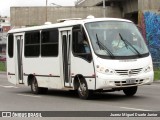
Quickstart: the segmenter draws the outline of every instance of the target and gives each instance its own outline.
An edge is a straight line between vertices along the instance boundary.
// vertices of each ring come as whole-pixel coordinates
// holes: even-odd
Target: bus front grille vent
[[[135,75],[139,74],[142,70],[144,68],[138,68],[140,69],[136,69],[124,70],[115,70],[117,74],[125,76],[131,75]]]

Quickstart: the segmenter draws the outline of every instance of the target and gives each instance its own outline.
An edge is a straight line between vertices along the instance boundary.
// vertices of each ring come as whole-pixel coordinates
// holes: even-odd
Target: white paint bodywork
[[[106,69],[110,69],[114,71],[114,73],[109,75],[107,74],[101,73],[96,70],[97,71],[96,74],[97,80],[96,89],[109,89],[114,88],[121,87],[121,86],[116,86],[114,82],[117,81],[126,81],[127,79],[131,79],[144,80],[143,83],[142,83],[138,85],[151,84],[153,81],[153,71],[147,72],[144,71],[144,70],[147,66],[152,65],[151,55],[147,57],[138,59],[126,60],[105,60],[97,57],[95,61],[95,66],[97,65],[102,66]],[[123,70],[140,69],[138,68],[142,68],[142,70],[139,74],[135,75],[130,75],[132,76],[127,75],[127,76],[120,75],[115,72],[115,70]],[[122,86],[122,87],[126,87],[131,86],[129,85],[127,86]]]
[[[90,63],[78,57],[73,56],[72,49],[71,50],[71,74],[72,78],[70,86],[70,88],[64,86],[64,79],[62,71],[63,66],[62,65],[62,43],[61,32],[68,30],[72,33],[72,26],[80,24],[84,26],[85,23],[99,21],[119,21],[132,22],[127,20],[122,19],[110,18],[93,18],[95,19],[76,20],[66,21],[66,22],[49,25],[45,25],[34,27],[17,29],[13,29],[7,33],[13,33],[15,37],[17,33],[24,34],[25,31],[38,30],[40,30],[52,28],[59,28],[59,52],[58,57],[41,57],[41,56],[34,58],[26,58],[24,55],[24,41],[23,44],[23,53],[22,57],[23,61],[22,60],[23,66],[23,81],[25,85],[28,85],[28,76],[26,75],[31,75],[29,74],[35,75],[38,82],[39,87],[43,87],[59,89],[74,89],[74,85],[73,84],[74,80],[74,76],[80,74],[84,76],[89,76],[88,78],[86,77],[86,81],[89,89],[91,90],[102,89],[110,89],[120,87],[125,87],[123,86],[117,86],[115,85],[115,81],[125,81],[125,80],[130,78],[139,79],[143,79],[144,81],[141,85],[145,84],[149,84],[153,82],[153,70],[149,72],[144,72],[142,69],[142,72],[136,75],[132,76],[121,76],[115,73],[116,74],[107,74],[98,72],[97,67],[97,65],[106,68],[104,69],[119,70],[123,70],[138,69],[140,68],[145,69],[147,66],[152,65],[152,61],[151,56],[146,57],[137,59],[129,60],[115,60],[103,59],[96,56],[93,50],[90,39],[89,42],[93,58],[93,59]],[[8,52],[7,50],[7,67],[8,79],[11,83],[15,84],[19,84],[17,78],[16,74],[17,70],[16,66],[17,66],[15,55],[16,55],[16,50],[14,50],[14,57],[9,59]],[[9,75],[9,73],[12,73],[16,75]],[[59,77],[51,77],[53,76],[61,76]],[[14,48],[16,46],[14,41]],[[45,76],[51,76],[49,77],[43,77]],[[87,33],[88,38],[89,40],[89,37]]]

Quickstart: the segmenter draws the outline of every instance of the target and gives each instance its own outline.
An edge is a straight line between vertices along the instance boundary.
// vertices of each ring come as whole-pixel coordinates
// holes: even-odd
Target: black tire
[[[88,90],[88,86],[87,86],[86,80],[82,78],[80,79],[80,81],[78,81],[78,88],[77,91],[80,98],[82,99],[90,99],[92,97],[93,91],[90,90]],[[79,82],[81,82],[79,83]],[[81,85],[80,85],[81,84]]]
[[[31,90],[33,94],[39,94],[40,92],[40,87],[39,89],[37,81],[35,77],[34,76],[31,82]]]
[[[48,92],[48,88],[46,88],[38,87],[38,84],[36,78],[34,77],[31,82],[31,90],[33,94],[46,94]]]
[[[138,87],[136,86],[132,87],[130,87],[123,89],[124,94],[127,96],[133,96],[137,91]]]

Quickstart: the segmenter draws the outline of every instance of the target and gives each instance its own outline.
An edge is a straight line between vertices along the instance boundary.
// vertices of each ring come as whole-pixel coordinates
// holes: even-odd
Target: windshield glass
[[[149,52],[144,40],[136,26],[132,23],[130,22],[108,21],[104,21],[102,22],[98,22],[86,23],[85,25],[90,37],[95,53],[101,57],[112,58],[124,58],[135,57],[135,56],[139,57],[148,56],[149,54]]]

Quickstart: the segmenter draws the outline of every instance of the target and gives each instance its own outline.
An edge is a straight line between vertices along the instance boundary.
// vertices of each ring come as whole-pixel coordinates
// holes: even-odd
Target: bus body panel
[[[119,70],[124,69],[134,69],[148,67],[146,66],[152,65],[152,60],[150,55],[147,57],[142,58],[128,59],[117,60],[111,59],[104,59],[97,57],[95,59],[95,63],[103,65],[103,66],[108,68],[111,69]]]
[[[129,83],[127,86],[126,80],[132,80],[132,78],[135,82],[135,84],[130,85],[133,86],[135,86],[147,84],[151,84],[152,83],[154,78],[152,77],[154,76],[152,62],[151,56],[148,56],[148,57],[136,59],[115,60],[111,60],[103,59],[95,57],[95,63],[96,74],[97,80],[96,89],[109,89],[121,87],[126,87],[130,86]],[[112,73],[105,73],[99,72],[99,69],[101,69],[96,67],[97,66],[98,66],[108,70],[112,71]],[[145,69],[150,66],[151,68],[151,70],[147,72],[147,70],[145,73]],[[130,72],[132,73],[129,73]]]
[[[25,28],[14,30],[9,31],[9,34],[13,34],[18,35],[17,33],[21,32],[25,36],[25,32],[32,31],[40,31],[40,35],[44,28],[45,29],[58,28],[58,56],[54,57],[43,57],[40,55],[36,57],[27,57],[24,55],[25,47],[23,42],[22,56],[23,72],[23,83],[28,86],[28,75],[34,75],[38,83],[38,87],[50,88],[59,89],[64,89],[71,90],[75,89],[74,82],[76,76],[79,75],[83,76],[85,79],[89,90],[113,90],[117,88],[123,89],[125,87],[137,86],[141,85],[150,84],[153,82],[153,75],[154,77],[153,69],[152,60],[150,55],[146,57],[138,58],[138,57],[131,59],[116,59],[108,58],[110,59],[100,58],[95,52],[89,34],[86,29],[84,24],[88,22],[105,21],[109,20],[130,22],[131,24],[131,21],[119,19],[115,19],[109,18],[111,19],[99,19],[79,21],[69,22],[60,23],[52,25],[33,27],[29,28]],[[92,56],[92,60],[90,61],[85,60],[85,59],[75,55],[72,47],[73,33],[72,29],[75,25],[79,25],[83,26],[87,36]],[[17,59],[16,39],[14,36],[14,54],[13,58],[10,58],[7,50],[7,73],[8,79],[11,83],[15,84],[19,84],[17,69],[18,64]],[[68,59],[67,64],[63,62],[67,60],[65,54],[66,54],[65,50],[67,50],[67,54]],[[64,69],[67,65],[67,69],[68,75]],[[64,42],[63,36],[66,36],[66,40]],[[66,81],[66,74],[69,79],[70,80]],[[70,48],[66,49],[70,44]],[[69,40],[69,34],[70,36],[70,41]],[[70,42],[69,44],[66,42]],[[25,37],[24,38],[25,42]],[[7,47],[8,49],[8,44]]]
[[[71,63],[72,63],[71,71],[72,77],[76,76],[77,75],[83,75],[83,76],[86,80],[88,87],[88,89],[90,89],[94,90],[95,88],[95,74],[93,60],[90,62],[87,61],[79,57],[74,57],[72,53],[72,59]]]
[[[7,75],[8,81],[14,84],[18,84],[17,80],[16,82],[15,69],[15,61],[13,57],[12,59],[7,57]]]
[[[153,81],[153,72],[148,72],[150,73],[144,73],[136,76],[128,77],[114,76],[113,78],[113,75],[106,75],[101,73],[97,73],[98,78],[97,79],[96,89],[111,90],[109,89],[121,88],[133,86],[148,85],[150,85]],[[126,85],[126,80],[129,79],[133,79],[137,80],[136,84],[130,84]]]
[[[18,49],[17,41],[19,40],[20,41],[24,39],[24,32],[20,33],[14,33],[13,36],[13,47],[14,45],[13,49],[14,47],[13,54],[13,55],[10,59],[8,52],[8,50],[7,51],[7,71],[8,79],[11,83],[16,84],[16,85],[21,83],[23,81],[19,79],[19,75],[18,68],[19,70],[18,65],[19,65],[18,62],[18,57],[17,53]],[[23,45],[21,42],[19,47],[21,47],[20,49],[22,54],[23,50]],[[8,44],[7,43],[7,48],[8,48]],[[18,37],[21,36],[20,38]]]
[[[38,57],[39,58],[25,58],[24,60],[23,69],[24,67],[24,72],[25,76],[31,75],[31,74],[35,76],[36,77],[39,84],[39,87],[48,87],[48,85],[52,88],[56,87],[58,88],[62,88],[62,86],[60,82],[60,74],[59,57],[52,58],[46,57],[42,58]]]

